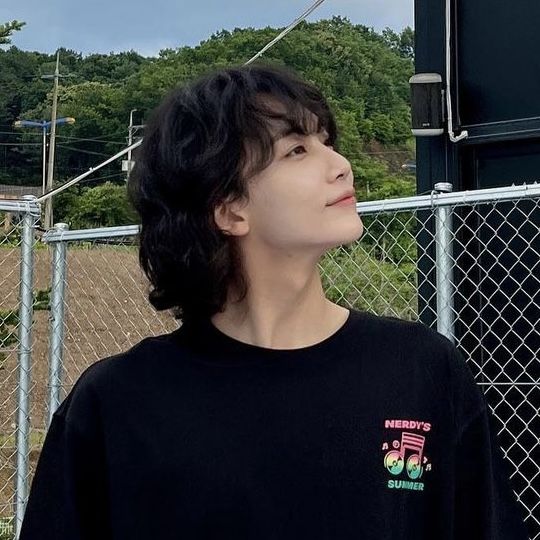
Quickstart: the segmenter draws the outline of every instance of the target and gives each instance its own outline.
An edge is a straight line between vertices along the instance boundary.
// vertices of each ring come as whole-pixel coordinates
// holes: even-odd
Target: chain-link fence
[[[49,349],[50,366],[49,379],[50,396],[47,414],[51,415],[85,368],[96,360],[125,350],[147,336],[171,331],[179,325],[169,314],[156,313],[146,299],[146,283],[138,264],[138,249],[136,244],[137,226],[95,229],[80,231],[68,231],[65,225],[59,224],[52,235],[47,235],[46,240],[52,247],[53,284],[51,295],[51,327]]]
[[[20,285],[20,227],[14,218],[14,214],[6,211],[5,206],[0,205],[0,280],[2,292],[0,299],[0,458],[0,535],[8,530],[13,512],[13,504],[16,468],[16,425],[18,374],[18,329],[19,325],[18,302],[18,292]]]
[[[540,454],[540,335],[537,324],[540,317],[540,188],[537,184],[457,193],[443,193],[452,187],[439,183],[431,195],[362,203],[357,206],[366,230],[358,242],[332,250],[319,264],[328,296],[342,305],[426,323],[451,339],[462,350],[498,421],[499,440],[512,469],[512,485],[525,512],[531,540],[540,540],[540,496],[538,490]],[[146,336],[170,331],[178,325],[170,315],[156,314],[146,300],[147,285],[139,268],[136,242],[137,226],[75,231],[59,226],[43,238],[50,249],[36,251],[36,286],[39,290],[51,267],[51,282],[48,344],[41,343],[38,312],[34,312],[34,364],[42,367],[33,371],[32,433],[43,434],[50,416],[86,366],[103,357],[124,350]],[[2,458],[0,478],[7,485],[10,465]],[[16,425],[13,400],[7,406],[12,425]],[[16,250],[8,270],[15,268],[20,256]],[[4,515],[9,515],[10,505],[4,507]]]
[[[524,510],[531,540],[540,540],[540,184],[529,185],[455,193],[433,196],[362,203],[357,206],[366,230],[361,241],[350,247],[342,247],[329,254],[322,265],[327,292],[336,301],[380,314],[423,321],[451,339],[464,355],[498,422],[498,436],[505,456],[511,465],[511,483]],[[439,188],[445,192],[451,186],[440,183]]]
[[[2,293],[0,299],[0,513],[0,538],[9,538],[15,527],[15,522],[22,519],[30,481],[32,462],[34,466],[42,443],[42,435],[32,431],[30,423],[34,402],[31,398],[33,383],[31,375],[32,327],[33,312],[40,308],[39,299],[34,293],[33,275],[35,250],[34,227],[39,215],[39,206],[35,204],[33,196],[26,200],[18,201],[0,200],[0,285]]]

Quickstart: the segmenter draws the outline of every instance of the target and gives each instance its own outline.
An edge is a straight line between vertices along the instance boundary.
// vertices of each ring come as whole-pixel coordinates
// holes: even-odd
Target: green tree
[[[27,23],[14,20],[13,21],[4,23],[5,24],[0,24],[0,45],[7,44],[11,44],[11,37],[13,33],[20,30]]]
[[[0,49],[0,113],[0,141],[2,145],[0,155],[0,183],[39,185],[41,176],[40,159],[40,140],[41,135],[38,130],[15,130],[11,128],[14,121],[23,116],[23,111],[32,109],[42,102],[51,84],[35,76],[39,73],[39,65],[49,56],[39,53],[22,51],[13,46],[6,50]]]
[[[108,226],[117,226],[137,223],[137,216],[128,199],[125,185],[117,185],[107,182],[99,186],[92,188],[84,188],[79,196],[70,200],[69,205],[69,213],[60,212],[59,217],[63,221],[68,223],[72,229],[101,227]]]
[[[413,59],[398,54],[385,38],[367,27],[352,24],[347,19],[336,17],[314,23],[302,23],[284,39],[265,54],[264,61],[288,65],[321,88],[332,101],[335,109],[345,109],[354,112],[357,124],[366,139],[381,137],[380,141],[403,144],[411,137],[409,126],[403,123],[404,114],[409,108],[409,94],[408,79],[413,73]],[[247,60],[276,34],[277,30],[269,28],[259,29],[246,28],[219,32],[197,46],[163,50],[159,57],[144,65],[138,74],[127,83],[128,92],[147,110],[152,109],[167,91],[199,74],[215,67],[241,64]],[[372,117],[377,114],[384,114],[389,120],[389,129],[373,130],[375,122]]]
[[[6,310],[0,310],[0,349],[7,349],[18,343],[18,334],[20,321],[18,309],[10,309]],[[33,311],[49,310],[50,295],[51,289],[50,286],[48,289],[37,289],[33,295]],[[5,367],[3,365],[7,356],[6,353],[0,352],[0,371]]]
[[[401,33],[397,33],[388,27],[383,30],[382,34],[385,41],[389,46],[393,50],[401,56],[405,58],[414,58],[414,43],[415,37],[414,30],[407,26]]]
[[[75,125],[63,125],[57,130],[56,143],[56,155],[55,169],[57,178],[68,178],[84,172],[94,165],[116,153],[126,144],[126,120],[128,112],[122,115],[122,97],[120,89],[108,83],[90,82],[84,82],[59,87],[58,116],[70,116],[76,119]],[[31,118],[50,118],[50,104],[53,96],[49,93],[46,99],[35,108],[24,114]],[[102,170],[102,175],[109,176],[116,173],[118,177],[123,176],[116,163]],[[38,155],[42,147],[30,148],[26,151],[34,154],[34,162],[38,163],[40,159]],[[29,141],[32,134],[27,137]]]
[[[409,79],[413,72],[414,31],[407,27],[400,33],[387,29],[381,33],[362,25],[356,25],[341,16],[312,23],[304,22],[264,55],[263,61],[291,67],[323,90],[336,116],[340,135],[340,148],[351,162],[358,180],[358,188],[371,196],[379,196],[378,187],[392,181],[388,176],[396,173],[396,167],[388,159],[389,168],[384,166],[384,151],[378,161],[371,154],[373,148],[400,151],[404,161],[414,157],[410,128]],[[60,91],[59,115],[76,117],[76,125],[62,127],[58,132],[55,174],[57,178],[71,178],[121,149],[126,141],[129,111],[136,107],[136,124],[142,124],[149,113],[170,89],[216,67],[242,64],[274,37],[279,30],[271,27],[260,29],[248,28],[218,31],[197,46],[162,50],[156,58],[144,58],[131,51],[117,54],[84,56],[74,51],[61,49],[62,72],[72,76],[63,80]],[[50,118],[51,82],[39,79],[40,74],[52,72],[54,56],[24,52],[12,47],[7,51],[0,50],[0,83],[5,92],[0,93],[0,124],[9,125],[18,117],[37,119]],[[39,133],[27,130],[23,133],[1,135],[0,140],[18,144],[4,147],[4,154],[0,156],[0,178],[12,176],[22,183],[39,184],[41,171]],[[123,176],[116,162],[99,174],[106,177]]]

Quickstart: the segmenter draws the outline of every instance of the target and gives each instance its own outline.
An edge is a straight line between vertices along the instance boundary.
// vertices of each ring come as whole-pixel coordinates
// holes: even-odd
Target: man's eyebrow
[[[306,134],[299,129],[300,128],[295,128],[291,126],[286,126],[281,129],[276,131],[274,135],[274,140],[276,141],[283,138],[293,135],[304,135]]]
[[[328,135],[327,130],[324,128],[319,129],[321,130],[310,132],[299,127],[287,126],[281,129],[276,131],[274,135],[274,141],[276,142],[280,139],[293,135],[305,136],[311,134],[317,134]]]

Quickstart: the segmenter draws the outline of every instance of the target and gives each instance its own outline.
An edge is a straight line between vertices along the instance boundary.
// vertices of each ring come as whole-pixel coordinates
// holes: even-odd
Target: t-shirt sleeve
[[[96,402],[92,397],[87,378],[82,376],[55,414],[47,433],[34,476],[20,534],[20,540],[87,540],[98,538],[104,540],[108,539],[106,510],[107,506],[102,439],[100,435],[98,409]]]
[[[469,421],[458,440],[455,461],[455,480],[456,484],[455,499],[455,538],[462,540],[468,539],[481,540],[527,540],[528,536],[522,518],[522,509],[518,502],[509,482],[509,468],[496,437],[495,423],[490,411],[487,407]]]
[[[454,464],[455,503],[454,508],[454,538],[461,540],[527,540],[528,536],[523,519],[523,511],[512,489],[510,479],[510,465],[504,457],[498,440],[496,422],[481,389],[475,380],[463,356],[455,346],[449,341],[450,347],[450,359],[453,364],[454,379],[453,390],[453,404],[456,428],[456,438]]]

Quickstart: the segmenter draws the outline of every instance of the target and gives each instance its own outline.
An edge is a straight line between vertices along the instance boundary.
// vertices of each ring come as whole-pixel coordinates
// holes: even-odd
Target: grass
[[[13,527],[14,517],[7,517],[1,518],[0,516],[0,540],[11,540],[14,536],[14,529]]]
[[[31,429],[30,434],[29,440],[29,444],[31,448],[36,447],[41,447],[44,441],[46,433],[46,430],[40,429]],[[10,433],[0,433],[0,449],[16,449],[16,435],[15,431]]]

